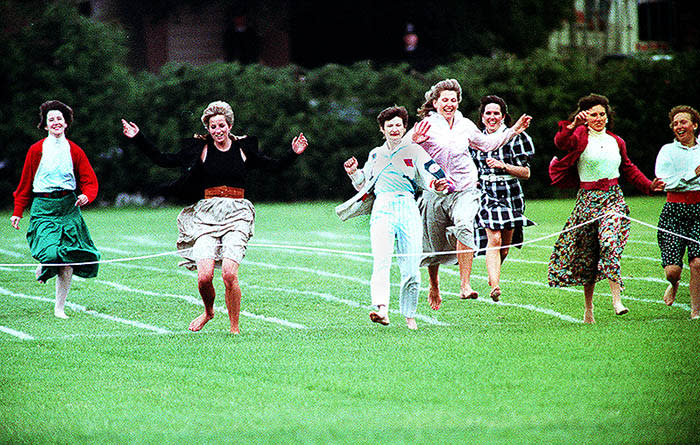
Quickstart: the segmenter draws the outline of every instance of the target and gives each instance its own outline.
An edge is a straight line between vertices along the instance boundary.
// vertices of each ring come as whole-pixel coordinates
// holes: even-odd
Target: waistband
[[[238,199],[244,199],[244,189],[235,187],[223,186],[218,186],[216,187],[206,188],[204,191],[204,198],[207,199],[218,197]]]
[[[33,192],[33,196],[36,197],[56,199],[64,197],[74,193],[76,191],[72,190],[57,190],[59,191],[45,192]]]
[[[518,179],[509,174],[503,174],[499,175],[493,174],[489,174],[487,175],[483,175],[479,177],[479,179],[487,182],[508,181],[506,180],[516,179]]]
[[[669,191],[667,194],[667,202],[672,203],[695,204],[700,203],[700,191],[673,192]]]
[[[580,188],[587,190],[609,190],[613,186],[618,184],[618,178],[611,179],[601,179],[596,181],[588,182],[580,181]]]

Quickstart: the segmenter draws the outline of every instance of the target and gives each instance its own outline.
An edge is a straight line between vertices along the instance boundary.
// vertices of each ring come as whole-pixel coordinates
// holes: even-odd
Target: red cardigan
[[[572,129],[568,129],[569,121],[559,121],[559,129],[554,138],[555,145],[568,153],[561,158],[554,157],[549,166],[549,173],[553,185],[562,188],[578,188],[580,183],[577,167],[577,162],[581,154],[588,145],[588,128],[583,124]],[[652,182],[634,165],[628,157],[624,140],[609,131],[605,132],[615,139],[619,147],[621,158],[620,172],[623,177],[641,191],[647,194],[652,194],[651,186]]]
[[[34,177],[40,163],[43,151],[43,145],[45,138],[33,144],[30,148],[25,160],[19,185],[13,194],[14,198],[14,207],[13,216],[17,216],[22,217],[23,211],[28,207],[32,200],[32,190]],[[95,173],[84,152],[78,145],[68,140],[78,190],[76,192],[86,195],[90,203],[96,198],[98,190],[98,183]]]

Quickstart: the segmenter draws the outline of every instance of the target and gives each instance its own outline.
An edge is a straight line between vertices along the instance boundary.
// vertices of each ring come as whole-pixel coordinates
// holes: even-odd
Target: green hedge
[[[350,66],[328,65],[310,71],[294,66],[278,68],[219,62],[201,67],[169,63],[158,74],[130,73],[125,66],[124,36],[118,29],[79,17],[69,7],[51,7],[37,24],[3,40],[1,67],[12,90],[2,97],[0,173],[0,204],[9,207],[28,145],[46,134],[35,129],[38,104],[52,97],[71,103],[76,112],[75,124],[68,136],[84,148],[94,165],[101,185],[100,200],[109,203],[120,193],[147,193],[178,174],[153,166],[120,137],[120,117],[134,121],[161,149],[175,150],[178,139],[205,131],[198,118],[209,101],[224,100],[232,104],[235,114],[234,133],[257,135],[264,151],[279,156],[301,130],[310,141],[310,147],[291,170],[276,175],[250,174],[249,195],[255,200],[282,201],[326,199],[341,200],[353,193],[341,163],[352,155],[363,161],[369,150],[382,142],[374,117],[382,108],[395,104],[404,105],[413,113],[421,103],[425,91],[435,82],[451,76],[459,80],[463,88],[462,113],[476,120],[478,101],[483,94],[497,94],[505,98],[514,118],[525,112],[535,117],[529,130],[537,149],[531,179],[525,184],[528,198],[550,197],[562,194],[548,185],[547,164],[556,151],[552,142],[557,122],[572,113],[578,97],[593,92],[608,95],[617,114],[615,131],[627,141],[632,160],[649,176],[653,175],[654,160],[660,146],[672,139],[666,114],[673,105],[700,99],[696,77],[700,67],[700,52],[674,54],[672,60],[627,59],[610,61],[602,65],[589,64],[582,56],[557,57],[541,50],[525,58],[461,58],[423,74],[411,70],[407,64],[375,67],[369,61]]]

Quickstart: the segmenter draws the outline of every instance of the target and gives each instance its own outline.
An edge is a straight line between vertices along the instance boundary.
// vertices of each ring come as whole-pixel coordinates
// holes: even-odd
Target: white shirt
[[[665,190],[678,191],[696,191],[700,190],[700,179],[694,170],[700,165],[700,146],[697,142],[693,147],[686,147],[675,139],[674,142],[664,145],[657,156],[655,167],[655,175],[666,183]]]
[[[580,179],[583,182],[594,182],[603,179],[609,179],[620,178],[619,168],[621,164],[621,158],[620,149],[615,139],[604,131],[599,133],[589,128],[588,137],[588,144],[580,156],[577,166]]]
[[[72,159],[70,153],[70,146],[65,136],[58,138],[49,135],[44,141],[42,145],[42,156],[33,181],[33,191],[39,193],[46,193],[61,190],[76,190],[76,182]]]

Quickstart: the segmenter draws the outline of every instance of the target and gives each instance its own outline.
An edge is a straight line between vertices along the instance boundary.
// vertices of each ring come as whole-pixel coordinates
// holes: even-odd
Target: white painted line
[[[6,255],[9,256],[16,258],[20,258],[25,257],[25,255],[17,252],[4,249],[0,249],[0,254]]]
[[[23,332],[12,329],[4,326],[0,326],[0,331],[1,331],[19,338],[23,340],[33,340],[36,339],[32,336]]]
[[[65,305],[73,310],[77,312],[83,312],[89,315],[124,324],[139,328],[148,330],[164,334],[172,332],[169,330],[135,321],[100,313],[96,311],[90,310],[84,306],[66,301]],[[45,297],[32,296],[13,292],[7,289],[0,288],[0,295],[4,295],[14,297],[27,299],[51,303],[54,303],[54,299],[45,298]]]
[[[191,296],[165,293],[161,293],[145,290],[133,288],[122,284],[103,280],[95,280],[99,283],[107,285],[126,292],[139,293],[151,296],[163,296],[181,299],[188,302],[196,305],[203,306],[202,300]],[[288,327],[298,329],[308,329],[304,325],[288,321],[274,317],[269,317],[248,312],[242,310],[240,314],[247,317],[273,323],[279,324]],[[216,311],[224,314],[228,314],[226,307],[214,305]]]
[[[364,305],[352,300],[340,298],[327,293],[311,291],[304,291],[296,289],[252,285],[248,284],[246,288],[254,288],[271,291],[288,293],[294,295],[302,294],[321,298],[327,301],[343,304],[356,308],[369,310],[376,309],[374,306]],[[430,324],[442,326],[450,326],[449,324],[440,321],[432,317],[430,317],[420,314],[416,314],[415,318]],[[399,310],[391,309],[388,311],[395,314],[400,314]]]

